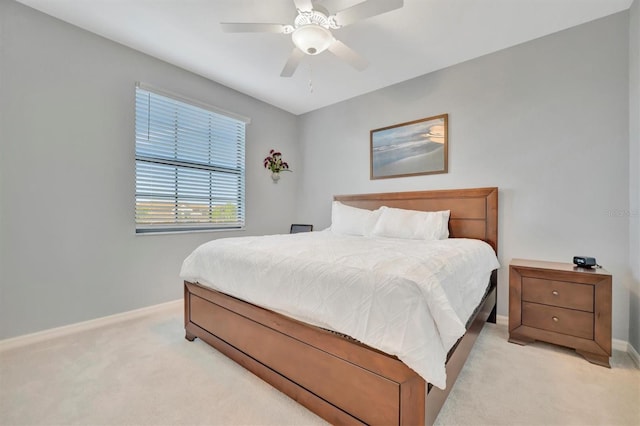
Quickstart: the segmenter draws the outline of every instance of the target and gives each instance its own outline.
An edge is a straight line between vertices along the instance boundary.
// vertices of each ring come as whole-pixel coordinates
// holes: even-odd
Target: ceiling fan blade
[[[289,57],[280,75],[282,77],[291,77],[297,68],[301,60],[305,55],[300,49],[294,48]]]
[[[263,23],[221,23],[222,31],[231,33],[240,32],[256,32],[279,33],[284,33],[285,29],[285,25],[281,24]]]
[[[394,10],[403,7],[403,0],[367,0],[350,7],[337,12],[335,15],[337,24],[341,26],[345,26],[357,21],[368,18]]]
[[[346,62],[357,70],[360,71],[364,70],[369,64],[367,60],[339,40],[335,40],[328,48],[329,51],[338,57]]]
[[[312,1],[310,0],[294,0],[295,5],[298,10],[305,11],[309,11],[313,9]]]

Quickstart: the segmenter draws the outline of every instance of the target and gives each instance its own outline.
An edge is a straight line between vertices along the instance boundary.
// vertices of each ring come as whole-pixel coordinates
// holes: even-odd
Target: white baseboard
[[[501,325],[508,326],[508,316],[502,315],[496,315],[496,324]]]
[[[618,339],[612,339],[612,349],[621,351],[629,353],[629,354],[640,367],[640,358],[634,348],[626,341]],[[508,326],[508,316],[502,315],[496,315],[496,323],[499,325]]]
[[[184,303],[182,299],[172,301],[121,313],[59,327],[38,332],[6,339],[0,341],[0,352],[60,337],[117,323],[146,316],[154,313],[176,308]]]
[[[0,352],[56,338],[121,322],[146,316],[154,313],[176,308],[182,305],[183,298],[172,301],[121,313],[51,329],[7,339],[0,340]],[[626,341],[618,339],[612,339],[612,349],[627,352],[634,361],[639,368],[640,366],[640,355],[630,343]],[[496,315],[496,323],[499,325],[508,326],[508,316],[502,315]]]
[[[631,358],[632,358],[636,365],[640,368],[640,355],[633,346],[629,343],[627,347],[627,352]]]
[[[612,349],[615,350],[626,352],[628,351],[629,343],[626,341],[618,339],[612,339]]]

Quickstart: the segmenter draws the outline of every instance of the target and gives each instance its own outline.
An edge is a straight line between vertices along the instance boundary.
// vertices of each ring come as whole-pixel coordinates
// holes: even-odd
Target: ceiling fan
[[[341,28],[357,21],[388,12],[403,7],[403,0],[366,0],[330,15],[324,7],[309,0],[293,0],[298,13],[292,25],[267,23],[220,23],[224,32],[262,32],[290,34],[295,46],[290,55],[280,75],[284,77],[292,76],[304,55],[317,55],[327,50],[343,60],[359,71],[365,69],[368,65],[368,61],[346,45],[334,37],[331,30]]]

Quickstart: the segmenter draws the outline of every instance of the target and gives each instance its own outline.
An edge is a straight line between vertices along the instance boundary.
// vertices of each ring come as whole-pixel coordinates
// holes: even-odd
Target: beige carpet
[[[325,424],[322,420],[198,340],[192,343],[185,341],[180,310],[174,309],[137,320],[86,332],[0,353],[0,425],[304,425]],[[640,373],[626,353],[615,352],[612,370],[591,365],[572,351],[541,343],[523,347],[506,342],[506,327],[487,324],[438,419],[439,425],[570,425],[640,425]]]

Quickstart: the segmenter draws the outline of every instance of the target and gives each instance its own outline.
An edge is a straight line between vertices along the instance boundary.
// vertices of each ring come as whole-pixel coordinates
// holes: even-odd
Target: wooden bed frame
[[[430,425],[434,422],[464,363],[480,331],[487,320],[495,322],[496,290],[496,270],[491,275],[490,290],[480,305],[465,334],[450,352],[446,366],[447,386],[444,391],[431,385],[395,357],[336,334],[289,318],[192,282],[184,282],[186,339],[192,341],[197,337],[201,339],[332,424]],[[451,210],[450,236],[485,240],[497,251],[498,188],[468,189],[336,196],[334,199],[355,207],[375,209],[382,205],[422,211]]]

